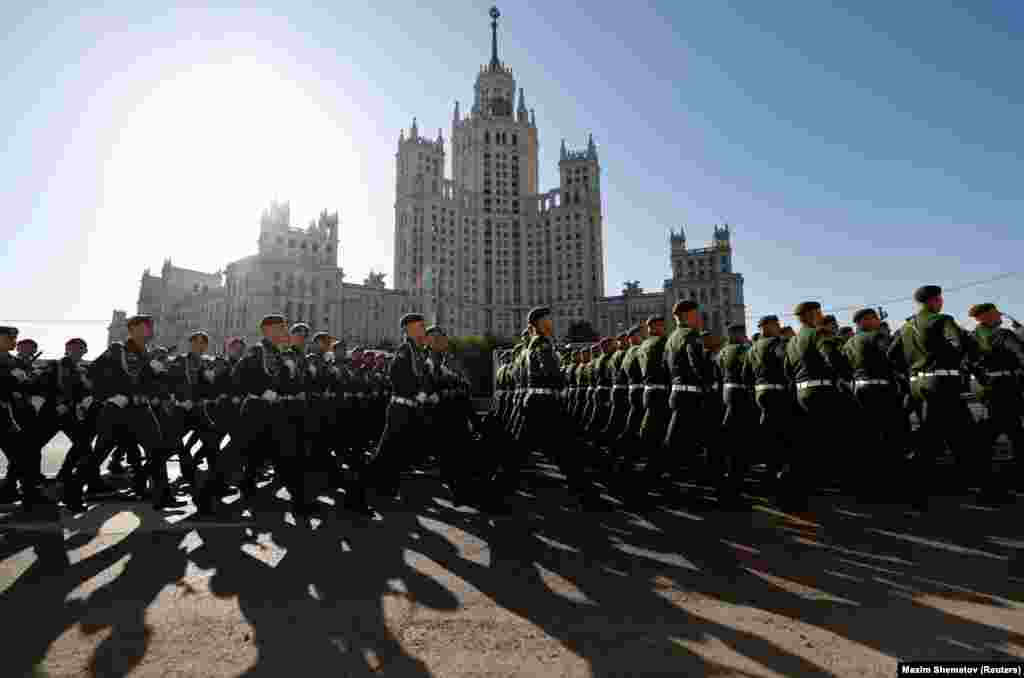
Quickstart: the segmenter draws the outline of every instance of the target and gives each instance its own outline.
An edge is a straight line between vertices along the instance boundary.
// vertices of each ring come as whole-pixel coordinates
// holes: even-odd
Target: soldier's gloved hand
[[[160,362],[156,360],[153,360],[150,362],[150,366],[153,371],[158,374],[164,373],[166,371],[166,367]]]
[[[41,409],[45,403],[45,399],[40,396],[30,396],[30,402],[32,406],[36,411],[38,413]]]
[[[416,399],[420,404],[426,402],[427,398],[427,397],[426,393],[422,392],[421,392],[417,394]]]
[[[107,401],[114,404],[119,408],[123,408],[129,403],[127,396],[121,394],[110,397]]]
[[[268,389],[261,396],[265,401],[272,402],[276,401],[278,397],[277,393],[273,391]]]
[[[182,404],[183,408],[187,411],[191,410],[193,406],[193,402],[190,400],[186,400],[182,402]]]
[[[28,379],[28,375],[22,368],[16,368],[10,371],[11,376],[15,377],[19,382],[23,382]]]
[[[85,409],[87,409],[92,405],[93,401],[93,396],[86,396],[81,402],[79,406]]]
[[[68,405],[60,404],[56,406],[56,411],[59,416],[65,416],[69,411]]]
[[[435,394],[431,394],[428,398],[429,400],[432,404],[436,404],[438,403],[440,399],[438,395],[439,394],[433,393]]]
[[[206,376],[207,381],[212,382],[214,381],[216,374],[214,369],[208,369],[204,371],[205,378]]]

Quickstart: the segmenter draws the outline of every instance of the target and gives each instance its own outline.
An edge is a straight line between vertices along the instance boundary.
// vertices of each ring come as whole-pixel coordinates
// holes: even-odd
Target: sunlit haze
[[[502,7],[501,50],[536,113],[540,144],[540,189],[555,188],[559,142],[581,147],[592,132],[601,154],[607,295],[634,278],[647,290],[659,289],[669,272],[668,230],[685,226],[692,247],[708,243],[715,222],[733,225],[734,270],[744,274],[747,311],[752,315],[788,312],[797,300],[820,299],[831,309],[898,299],[887,307],[895,318],[910,314],[910,293],[922,282],[953,286],[1024,269],[1021,116],[1018,64],[1024,62],[1022,12],[1014,2],[954,9],[935,3],[810,3],[799,8],[767,3],[518,3]],[[304,226],[324,209],[340,213],[341,263],[350,281],[361,281],[370,269],[392,272],[396,142],[415,115],[425,136],[450,136],[453,102],[470,103],[475,72],[489,58],[488,2],[390,3],[311,9],[284,2],[259,10],[164,9],[163,3],[116,3],[103,11],[70,11],[71,4],[34,10],[27,3],[5,3],[0,18],[8,28],[0,53],[4,68],[0,125],[8,146],[0,163],[6,243],[0,255],[5,285],[0,324],[15,323],[53,357],[71,334],[86,336],[96,356],[113,308],[134,311],[141,273],[169,258],[178,266],[212,272],[255,251],[260,213],[274,200],[290,202],[293,226]],[[1020,277],[947,293],[948,310],[966,323],[965,308],[976,301],[995,301],[1023,318]]]

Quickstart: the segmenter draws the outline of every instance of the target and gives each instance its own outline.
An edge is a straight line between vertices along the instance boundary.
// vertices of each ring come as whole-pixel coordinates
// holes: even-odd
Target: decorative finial
[[[496,6],[492,6],[489,12],[489,14],[492,19],[491,25],[492,29],[492,55],[490,64],[493,69],[498,69],[500,66],[500,61],[498,60],[497,43],[497,19],[501,16],[500,12]]]

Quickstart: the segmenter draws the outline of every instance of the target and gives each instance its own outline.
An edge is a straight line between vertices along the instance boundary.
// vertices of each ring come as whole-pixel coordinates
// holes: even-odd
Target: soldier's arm
[[[415,397],[419,390],[420,385],[414,371],[412,349],[406,343],[398,348],[389,370],[389,375],[395,395],[403,397]]]
[[[1009,353],[1015,357],[1017,361],[1017,365],[1016,369],[1020,370],[1024,369],[1024,343],[1011,331],[1004,332],[1004,340],[1003,345]]]
[[[818,337],[816,341],[818,350],[839,379],[848,380],[852,378],[852,371],[849,360],[840,347],[839,343],[836,339],[827,337]]]
[[[905,340],[902,333],[899,333],[890,344],[886,352],[886,356],[889,363],[898,374],[905,375],[909,370],[909,366],[907,362],[903,344]]]

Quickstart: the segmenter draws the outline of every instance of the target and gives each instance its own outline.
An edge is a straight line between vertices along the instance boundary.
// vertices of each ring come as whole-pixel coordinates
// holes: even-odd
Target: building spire
[[[491,25],[492,31],[492,54],[490,64],[491,68],[495,70],[500,69],[500,62],[498,58],[497,43],[497,21],[500,16],[500,12],[496,6],[491,7],[489,14],[492,19]]]

